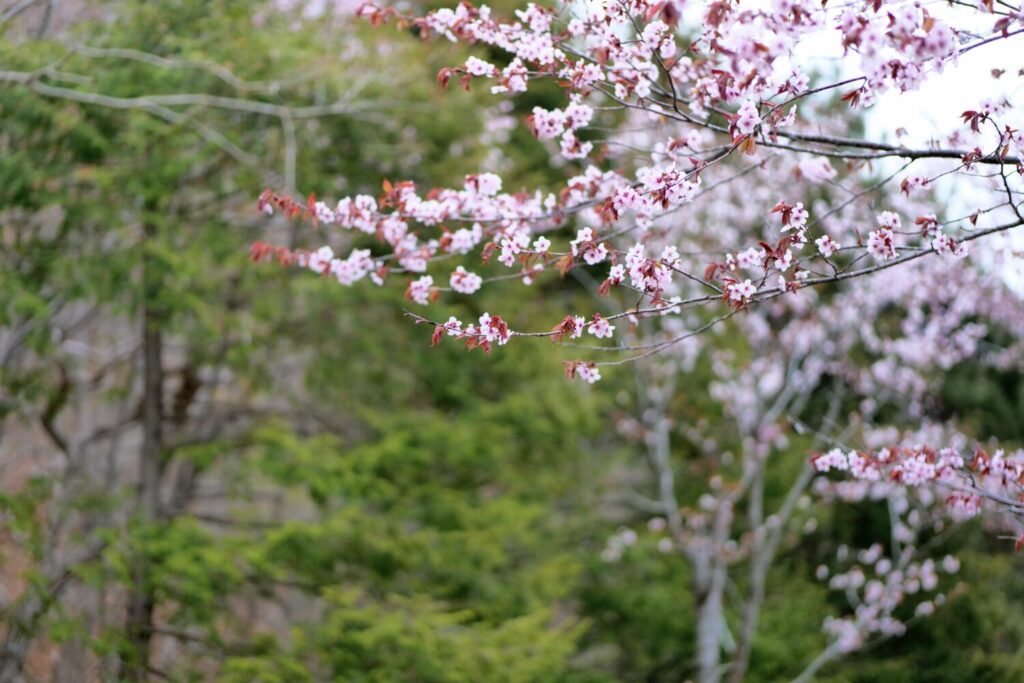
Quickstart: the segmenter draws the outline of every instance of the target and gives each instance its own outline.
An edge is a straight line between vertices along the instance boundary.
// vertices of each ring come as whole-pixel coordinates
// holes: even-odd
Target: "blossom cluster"
[[[817,472],[841,471],[858,480],[873,482],[885,480],[907,487],[938,485],[947,491],[946,501],[951,515],[956,519],[970,518],[980,513],[985,501],[1005,504],[1024,510],[1021,497],[1024,492],[1024,450],[1008,454],[1001,449],[990,454],[979,447],[967,460],[953,448],[934,449],[923,445],[909,447],[891,447],[867,452],[851,450],[846,451],[836,448],[814,457],[812,461]]]
[[[836,554],[840,560],[855,560],[845,571],[833,573],[824,565],[817,567],[817,579],[828,582],[829,588],[848,597],[853,608],[852,614],[842,617],[826,617],[823,628],[834,641],[839,651],[845,653],[861,649],[872,636],[899,636],[906,632],[908,620],[914,617],[928,616],[946,601],[946,594],[935,592],[940,584],[940,572],[951,575],[959,571],[960,563],[954,556],[946,555],[938,562],[929,557],[921,561],[909,560],[910,554],[892,556],[887,554],[882,544],[877,543],[853,555],[848,546],[841,546]],[[912,610],[907,603],[913,604]]]

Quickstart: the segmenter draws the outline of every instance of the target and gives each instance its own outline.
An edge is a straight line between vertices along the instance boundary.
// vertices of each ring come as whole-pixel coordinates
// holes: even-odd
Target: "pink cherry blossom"
[[[895,243],[895,237],[891,229],[887,228],[880,228],[880,229],[870,232],[868,236],[867,247],[868,253],[877,259],[882,260],[892,259],[898,256]]]
[[[409,299],[420,305],[426,305],[430,302],[430,298],[433,285],[433,278],[427,275],[409,283],[406,295]]]
[[[591,322],[588,327],[588,332],[598,338],[611,338],[615,327],[599,314],[595,313]]]

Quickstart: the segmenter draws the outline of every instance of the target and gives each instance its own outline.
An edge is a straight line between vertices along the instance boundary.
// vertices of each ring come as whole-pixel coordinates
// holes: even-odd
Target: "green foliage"
[[[1024,378],[1018,372],[998,372],[989,368],[979,368],[971,363],[965,363],[951,369],[944,381],[941,394],[942,412],[958,416],[977,433],[989,435],[1003,443],[1024,443],[1024,423],[1019,419],[1024,413]]]
[[[497,625],[470,623],[474,615],[438,609],[426,598],[389,598],[381,602],[368,602],[357,592],[349,590],[331,590],[325,596],[330,614],[310,635],[304,646],[314,650],[327,677],[336,680],[367,681],[424,681],[452,683],[491,680],[504,682],[553,681],[561,679],[566,660],[574,651],[574,639],[581,629],[570,624],[552,624],[553,616],[548,610],[541,610],[504,621]]]

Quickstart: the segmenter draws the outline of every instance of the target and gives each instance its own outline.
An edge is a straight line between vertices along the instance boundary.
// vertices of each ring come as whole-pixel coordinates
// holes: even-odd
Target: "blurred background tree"
[[[542,91],[508,109],[477,92],[440,92],[432,78],[439,68],[465,60],[456,46],[423,45],[406,34],[365,29],[328,3],[268,3],[236,0],[169,0],[165,2],[15,2],[0,10],[0,303],[0,550],[0,681],[678,681],[693,675],[693,622],[686,566],[645,537],[622,563],[600,559],[608,535],[645,517],[610,502],[643,465],[612,428],[618,416],[638,410],[625,373],[593,393],[559,380],[545,348],[524,344],[466,361],[456,347],[425,348],[422,331],[401,318],[401,292],[367,287],[348,289],[298,273],[251,267],[246,249],[256,238],[303,246],[323,241],[311,229],[257,214],[254,200],[264,186],[325,196],[377,190],[385,177],[458,184],[464,174],[496,169],[525,188],[553,182],[557,171],[519,121],[535,105],[559,105],[558,93]],[[1024,670],[1019,560],[974,526],[948,542],[965,548],[965,587],[936,615],[906,636],[827,670],[827,681],[1021,680]],[[748,679],[789,680],[824,644],[820,621],[834,608],[813,576],[815,562],[845,525],[828,519],[774,570]],[[485,304],[541,326],[581,292],[554,281],[528,305],[497,284],[482,299],[448,304],[459,317],[477,317]],[[958,390],[971,375],[953,373],[946,403],[952,413],[983,421],[1008,392],[1019,399],[1019,380],[997,376]],[[694,419],[716,419],[713,406],[697,405]]]

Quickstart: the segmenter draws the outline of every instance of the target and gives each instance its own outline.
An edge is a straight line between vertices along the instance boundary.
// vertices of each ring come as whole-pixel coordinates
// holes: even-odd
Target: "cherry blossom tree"
[[[883,501],[889,510],[890,534],[865,548],[838,547],[834,566],[821,566],[818,578],[848,599],[850,612],[824,620],[830,643],[798,676],[806,681],[833,658],[896,634],[943,602],[941,575],[956,573],[957,558],[932,555],[932,540],[989,507],[993,524],[1019,539],[1024,453],[991,447],[931,417],[929,403],[946,370],[968,359],[1001,369],[1024,367],[1024,306],[1004,275],[1021,224],[1024,124],[1014,107],[1013,64],[993,71],[990,98],[962,103],[963,114],[920,143],[919,120],[872,120],[876,104],[956,74],[967,54],[1024,44],[1024,11],[1011,3],[825,2],[779,0],[769,3],[608,1],[544,8],[532,3],[505,20],[469,2],[416,17],[370,3],[357,10],[361,18],[479,47],[479,54],[438,73],[441,87],[488,88],[498,98],[516,98],[541,81],[552,81],[566,93],[563,108],[534,108],[524,123],[567,175],[561,188],[512,188],[494,172],[470,175],[462,187],[422,189],[407,181],[385,182],[381,195],[301,200],[267,189],[259,199],[259,209],[307,221],[326,244],[310,251],[257,242],[251,255],[306,269],[345,285],[403,283],[412,320],[431,329],[430,342],[498,354],[506,344],[549,341],[567,351],[565,376],[591,384],[624,365],[636,375],[637,411],[618,425],[650,463],[649,493],[626,491],[624,501],[647,514],[647,531],[663,552],[680,552],[693,570],[699,681],[742,680],[748,664],[769,567],[793,534],[813,533],[813,510],[839,502]],[[520,280],[526,297],[538,279],[573,277],[594,294],[592,310],[569,310],[548,329],[525,330],[499,311],[468,321],[433,314],[442,298],[472,296],[499,281]],[[793,440],[808,446],[784,499],[765,502],[766,472]],[[670,450],[686,442],[704,465],[706,493],[682,501]],[[683,423],[677,409],[681,392],[702,393],[719,406],[725,427]],[[735,635],[727,624],[726,583],[739,566],[746,570],[746,593],[731,609],[740,619]],[[603,550],[606,561],[618,561],[642,535],[625,525]],[[708,366],[714,379],[705,387],[679,387],[679,369]],[[994,331],[1012,341],[992,343]]]
[[[546,338],[563,344],[585,336],[620,341],[566,362],[566,375],[596,383],[604,367],[647,358],[784,296],[821,308],[811,291],[863,279],[870,282],[857,307],[884,300],[882,271],[921,273],[911,262],[934,260],[930,278],[946,279],[979,239],[1007,233],[1022,225],[1020,181],[1024,139],[1006,87],[994,87],[992,97],[980,103],[965,102],[961,121],[947,121],[946,136],[916,148],[896,142],[907,130],[894,124],[875,138],[848,133],[878,99],[909,91],[953,71],[968,52],[1019,41],[1024,24],[1022,9],[1003,2],[945,8],[911,2],[829,4],[781,0],[748,8],[732,2],[605,2],[547,8],[531,4],[507,21],[469,3],[411,18],[390,7],[364,4],[357,14],[375,24],[395,23],[429,36],[479,45],[502,59],[500,66],[476,57],[438,73],[441,86],[488,87],[498,97],[515,97],[540,80],[554,80],[567,94],[565,108],[535,108],[524,124],[569,168],[579,168],[559,192],[509,191],[495,173],[467,176],[464,187],[420,191],[410,182],[386,183],[380,198],[360,194],[334,203],[263,193],[258,204],[267,214],[279,210],[327,230],[329,244],[309,252],[260,243],[253,245],[253,258],[274,257],[351,285],[366,278],[378,285],[400,277],[412,304],[426,307],[443,294],[471,295],[495,280],[520,279],[527,288],[545,271],[584,269],[601,277],[597,292],[615,303],[608,314],[573,310],[547,330],[521,330],[497,313],[472,321],[432,319],[427,311],[408,315],[434,328],[433,344],[447,338],[489,352],[515,338]],[[740,215],[727,224],[716,215],[724,201],[696,221],[695,200],[730,185],[743,187]],[[969,329],[958,340],[930,337],[917,353],[944,354],[946,343],[970,343]],[[786,180],[770,193],[747,183],[755,169]],[[937,195],[956,191],[962,216],[939,216],[953,207]],[[846,193],[807,204],[801,199],[827,187]],[[623,330],[642,327],[647,333],[638,343],[621,343]],[[929,312],[922,312],[924,328],[942,328]],[[836,59],[808,56],[811,49],[833,53]],[[344,247],[355,239],[370,246]],[[687,315],[700,307],[705,317]]]
[[[823,620],[830,644],[805,667],[803,681],[832,659],[888,637],[901,635],[910,623],[929,614],[946,599],[934,568],[941,565],[950,574],[959,562],[940,551],[941,541],[980,511],[980,501],[968,496],[963,471],[946,471],[947,483],[924,456],[890,465],[907,473],[894,478],[866,454],[847,453],[837,445],[847,440],[865,444],[863,451],[888,445],[892,453],[928,452],[920,443],[967,444],[967,437],[929,419],[929,404],[947,368],[970,359],[994,367],[1020,363],[1020,344],[979,350],[979,342],[990,328],[1018,329],[1024,310],[996,278],[983,278],[965,264],[949,269],[939,261],[879,273],[885,283],[879,294],[870,278],[859,281],[825,299],[786,297],[749,311],[736,322],[749,346],[738,349],[716,330],[687,340],[638,366],[640,399],[636,416],[622,420],[619,431],[644,453],[652,473],[645,485],[653,494],[627,491],[622,500],[649,516],[648,531],[661,552],[680,552],[690,563],[699,637],[696,645],[702,680],[716,680],[723,669],[731,680],[741,680],[748,664],[770,569],[780,553],[817,529],[817,517],[835,506],[886,506],[889,522],[886,536],[858,551],[839,544],[833,564],[820,566],[817,577],[849,600],[850,613]],[[719,425],[708,424],[707,416],[690,423],[677,381],[703,363],[709,365],[714,378],[708,391],[724,417]],[[642,534],[626,526],[608,541],[603,558],[618,562]],[[679,494],[680,465],[672,466],[671,450],[692,452],[685,462],[685,477],[707,482],[700,494]],[[986,471],[1011,476],[1024,454],[996,455]],[[907,324],[889,330],[882,311],[901,307],[903,322],[928,319],[929,325]],[[773,480],[789,477],[784,496],[771,501],[766,494],[770,466]],[[825,452],[801,463],[798,456],[802,439],[813,439]],[[745,581],[747,591],[737,598],[724,590],[728,583]],[[1014,517],[991,519],[996,528],[1020,529]],[[739,615],[737,632],[730,633],[724,616],[730,611]],[[832,468],[854,473],[854,480],[823,476]],[[967,300],[957,297],[966,288],[980,294]],[[745,362],[735,357],[753,349],[758,352]],[[851,324],[852,315],[864,316],[866,323]],[[915,429],[898,430],[893,424],[918,425]],[[939,273],[949,279],[935,286]]]

